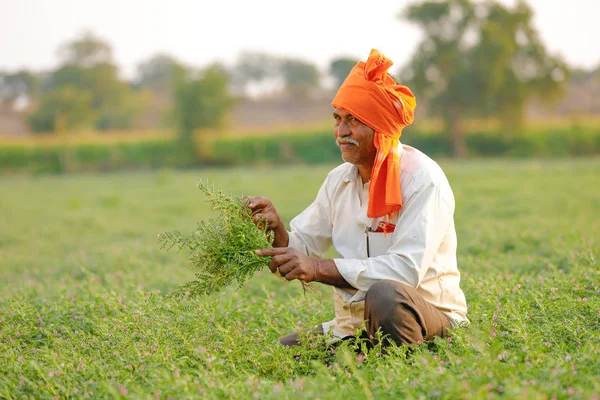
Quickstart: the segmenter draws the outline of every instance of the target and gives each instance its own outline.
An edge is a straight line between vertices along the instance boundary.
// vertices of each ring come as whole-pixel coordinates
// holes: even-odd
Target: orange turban
[[[413,122],[416,100],[409,88],[397,84],[387,71],[393,62],[378,51],[373,49],[366,62],[359,62],[355,65],[338,91],[332,103],[332,107],[341,109],[351,114],[368,126],[375,130],[374,139],[374,144],[377,149],[376,157],[372,171],[367,214],[368,218],[376,218],[395,215],[401,210],[402,204],[400,185],[399,159],[397,145],[403,128]]]

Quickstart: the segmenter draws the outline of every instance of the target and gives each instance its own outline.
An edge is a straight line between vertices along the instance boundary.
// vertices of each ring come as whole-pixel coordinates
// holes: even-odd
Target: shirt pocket
[[[367,253],[368,257],[375,257],[387,254],[390,247],[392,247],[393,241],[391,233],[373,232],[366,232],[367,238]]]

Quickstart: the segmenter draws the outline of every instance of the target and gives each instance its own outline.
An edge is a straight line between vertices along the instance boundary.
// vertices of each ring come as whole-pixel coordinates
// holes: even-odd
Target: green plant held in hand
[[[186,235],[176,231],[159,234],[158,238],[161,248],[171,249],[177,245],[178,251],[185,250],[190,252],[188,263],[193,269],[199,270],[196,274],[196,279],[185,284],[168,295],[175,297],[208,295],[214,293],[235,282],[241,287],[257,271],[267,267],[270,261],[270,257],[258,256],[253,252],[257,249],[272,247],[273,233],[266,231],[266,227],[260,228],[255,225],[252,219],[252,212],[241,198],[225,194],[207,182],[199,181],[197,185],[213,208],[219,214],[214,218],[199,222],[196,229],[191,233]]]

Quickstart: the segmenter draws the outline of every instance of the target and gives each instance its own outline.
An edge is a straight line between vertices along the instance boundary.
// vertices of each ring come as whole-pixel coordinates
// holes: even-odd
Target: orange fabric
[[[402,133],[402,129],[413,121],[416,104],[416,100],[409,88],[399,85],[388,74],[389,67],[394,63],[377,50],[373,49],[366,62],[359,62],[351,71],[332,101],[332,106],[343,110],[351,114],[368,126],[375,130],[374,139],[374,144],[377,149],[377,154],[372,171],[367,216],[371,218],[377,218],[385,216],[392,216],[400,211],[402,206],[399,165],[399,158],[397,148],[397,143]]]

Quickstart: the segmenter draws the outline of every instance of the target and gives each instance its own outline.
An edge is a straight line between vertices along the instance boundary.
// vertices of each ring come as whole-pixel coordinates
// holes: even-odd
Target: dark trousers
[[[393,342],[398,345],[405,344],[419,344],[424,341],[431,340],[436,336],[445,337],[451,325],[450,319],[428,302],[412,287],[393,280],[381,280],[372,285],[367,292],[365,300],[365,306],[366,334],[375,345],[377,330],[385,336],[383,344],[388,345]],[[293,333],[278,339],[281,344],[288,347],[299,345],[299,333]],[[323,335],[323,329],[320,324],[314,333]]]

